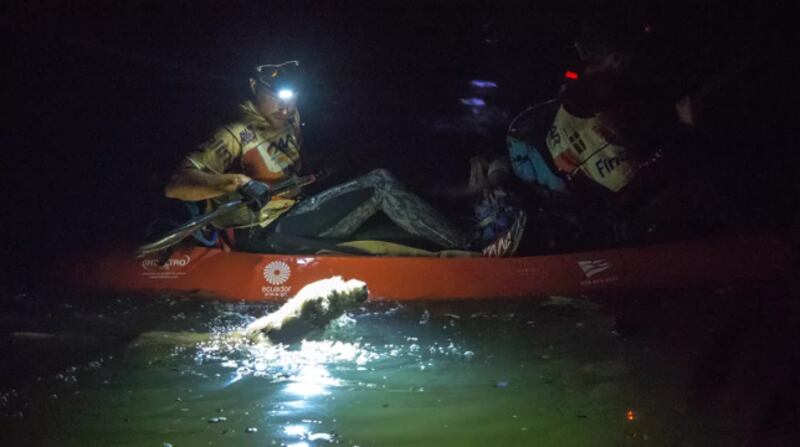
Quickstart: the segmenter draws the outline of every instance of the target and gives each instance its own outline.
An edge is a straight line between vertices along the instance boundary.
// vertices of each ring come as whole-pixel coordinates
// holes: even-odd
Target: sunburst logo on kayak
[[[289,265],[282,261],[272,261],[265,266],[263,270],[263,275],[267,282],[273,285],[280,285],[285,283],[289,279],[291,272]]]

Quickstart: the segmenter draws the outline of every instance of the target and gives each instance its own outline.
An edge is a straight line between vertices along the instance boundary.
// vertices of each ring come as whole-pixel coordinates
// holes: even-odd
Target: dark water
[[[0,444],[6,446],[262,446],[266,445],[315,446],[331,444],[369,446],[438,445],[578,446],[791,445],[798,439],[797,307],[789,291],[751,289],[660,293],[592,299],[556,297],[510,301],[393,303],[372,302],[292,346],[242,346],[216,340],[200,343],[145,343],[138,336],[149,331],[223,332],[240,326],[278,306],[204,301],[187,296],[138,297],[85,295],[77,292],[37,291],[3,298],[0,391]]]

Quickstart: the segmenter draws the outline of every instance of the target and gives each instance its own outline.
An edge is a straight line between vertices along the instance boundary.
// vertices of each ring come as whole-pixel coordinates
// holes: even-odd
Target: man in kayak
[[[268,64],[257,67],[249,80],[252,97],[240,105],[240,120],[218,128],[212,138],[186,157],[165,188],[166,197],[189,201],[208,200],[214,206],[242,197],[251,201],[252,206],[240,208],[213,222],[219,228],[235,228],[235,245],[238,250],[254,252],[272,252],[286,250],[286,240],[308,242],[313,240],[346,241],[372,216],[381,210],[400,228],[443,249],[470,250],[471,237],[452,225],[439,213],[419,197],[406,189],[386,170],[379,169],[304,199],[299,188],[273,196],[269,187],[296,177],[301,168],[300,118],[296,105],[299,65],[296,60],[280,64]],[[314,250],[313,243],[306,249]]]
[[[706,224],[715,219],[701,211],[709,188],[698,183],[704,176],[692,170],[704,165],[696,162],[701,154],[692,128],[694,120],[690,102],[663,62],[657,63],[649,56],[656,53],[652,27],[639,23],[635,30],[614,29],[595,28],[575,44],[582,67],[569,75],[557,98],[527,109],[512,121],[507,134],[508,160],[517,178],[533,188],[536,213],[529,213],[531,224],[536,227],[527,231],[540,239],[529,245],[535,250],[572,249],[660,239],[666,230],[676,234],[698,229],[698,223]]]

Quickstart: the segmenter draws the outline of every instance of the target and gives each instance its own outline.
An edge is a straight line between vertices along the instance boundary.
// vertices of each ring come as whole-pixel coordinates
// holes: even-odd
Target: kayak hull
[[[556,294],[576,294],[623,290],[636,290],[723,286],[777,280],[791,270],[794,254],[789,245],[778,239],[766,236],[706,238],[699,241],[597,251],[527,257],[491,258],[370,257],[362,256],[257,254],[227,251],[217,248],[193,247],[177,250],[164,260],[155,255],[137,259],[130,249],[90,256],[84,260],[73,259],[60,268],[61,276],[70,283],[105,290],[199,292],[222,299],[257,301],[285,300],[310,282],[338,275],[348,279],[354,278],[367,282],[372,299],[408,300],[413,299],[478,299],[546,296]]]

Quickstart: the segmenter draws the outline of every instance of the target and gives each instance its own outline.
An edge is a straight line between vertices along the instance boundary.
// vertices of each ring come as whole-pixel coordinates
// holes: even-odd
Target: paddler
[[[525,241],[525,246],[534,250],[560,250],[603,246],[659,239],[666,230],[674,234],[699,229],[698,223],[709,224],[714,218],[702,212],[702,197],[710,192],[710,187],[691,182],[704,178],[699,172],[702,151],[693,129],[697,116],[696,101],[686,94],[667,53],[657,43],[659,29],[638,21],[629,27],[619,22],[587,26],[575,45],[580,61],[579,68],[569,72],[557,98],[527,109],[512,121],[507,134],[508,156],[504,158],[511,166],[517,178],[532,188],[538,213],[529,213],[529,223],[537,228],[528,230],[528,239],[538,235],[538,242]]]
[[[402,186],[387,170],[378,169],[310,197],[304,197],[300,188],[276,195],[270,194],[270,186],[297,177],[301,170],[301,124],[297,104],[300,75],[298,60],[257,66],[249,79],[251,97],[240,105],[240,119],[217,129],[213,137],[185,158],[165,188],[166,197],[188,201],[208,201],[212,207],[242,197],[252,201],[252,206],[242,208],[221,218],[213,224],[220,228],[234,228],[236,250],[255,252],[277,252],[289,250],[315,251],[321,247],[313,241],[346,241],[372,216],[381,210],[400,228],[443,249],[469,250],[472,237],[454,226],[425,201]]]

